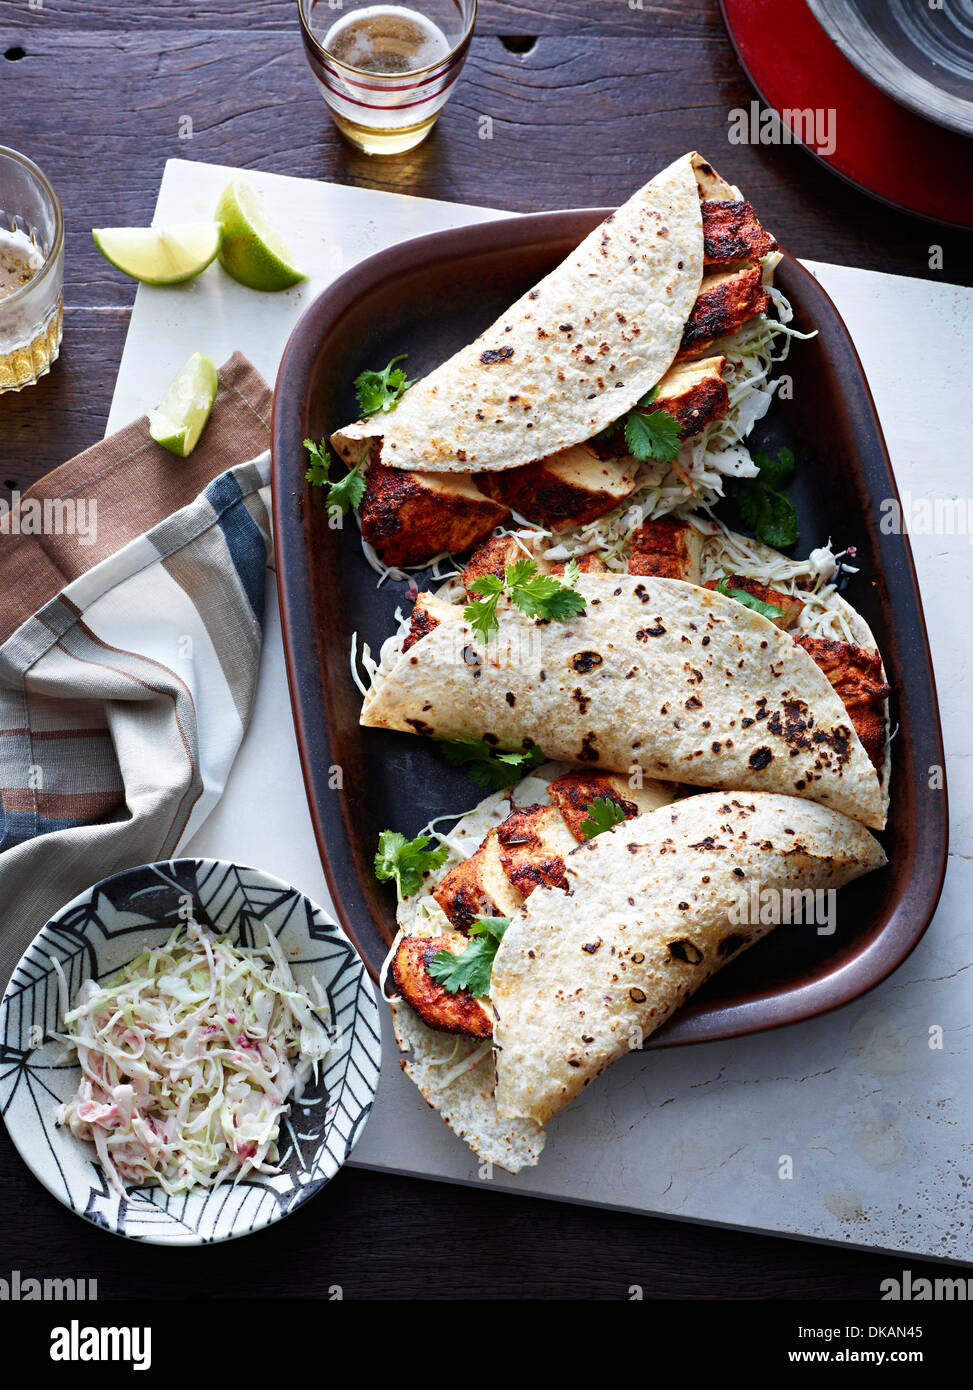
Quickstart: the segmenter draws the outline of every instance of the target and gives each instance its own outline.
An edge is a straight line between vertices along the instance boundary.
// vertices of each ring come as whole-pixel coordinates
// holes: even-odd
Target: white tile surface
[[[756,1037],[627,1057],[553,1123],[541,1166],[516,1178],[497,1173],[492,1186],[559,1198],[961,1260],[973,1260],[969,1191],[973,1172],[973,942],[968,905],[973,897],[970,686],[970,536],[912,536],[936,664],[949,766],[953,826],[950,869],[940,910],[920,946],[895,975],[867,997],[830,1016]],[[214,265],[196,283],[173,290],[139,289],[108,426],[112,430],[155,403],[174,371],[192,351],[203,350],[220,362],[239,348],[272,380],[286,339],[304,306],[329,282],[360,258],[406,237],[497,215],[485,210],[275,176],[251,174],[312,279],[282,296],[255,295],[232,282]],[[973,291],[811,262],[849,326],[870,380],[902,492],[971,498],[968,436],[973,414],[968,366]],[[271,603],[256,710],[222,802],[185,850],[257,863],[328,905],[329,898],[311,830],[289,709],[276,607]],[[354,1162],[456,1181],[477,1181],[474,1159],[403,1078],[388,1040],[379,1098]],[[158,222],[208,217],[231,170],[171,160],[159,191]],[[943,1048],[929,1048],[929,1031],[942,1027]],[[792,1179],[777,1176],[784,1155],[793,1161]]]

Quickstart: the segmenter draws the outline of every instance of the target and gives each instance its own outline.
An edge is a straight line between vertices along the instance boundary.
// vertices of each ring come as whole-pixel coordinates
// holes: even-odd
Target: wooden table
[[[4,141],[34,158],[52,179],[63,201],[67,225],[64,348],[52,374],[32,390],[0,398],[1,482],[22,488],[102,436],[136,287],[105,264],[90,240],[91,226],[147,224],[166,158],[190,158],[521,211],[619,202],[666,161],[695,146],[743,186],[764,221],[794,254],[902,274],[973,284],[973,238],[892,211],[847,187],[796,147],[728,146],[727,111],[753,97],[723,30],[716,0],[646,0],[643,11],[614,0],[484,0],[464,76],[431,138],[415,152],[388,161],[372,160],[342,144],[331,125],[303,57],[294,0],[45,0],[34,10],[23,0],[0,0],[0,64]],[[902,1267],[894,1258],[348,1170],[299,1216],[253,1238],[244,1268],[237,1246],[176,1253],[118,1241],[80,1222],[40,1189],[4,1136],[0,1137],[0,1273],[97,1277],[100,1297],[294,1294],[324,1296],[339,1285],[346,1298],[433,1297],[627,1298],[634,1284],[650,1298],[876,1298],[880,1279]],[[493,117],[493,139],[479,138],[479,116]],[[932,244],[943,247],[942,271],[928,268]]]

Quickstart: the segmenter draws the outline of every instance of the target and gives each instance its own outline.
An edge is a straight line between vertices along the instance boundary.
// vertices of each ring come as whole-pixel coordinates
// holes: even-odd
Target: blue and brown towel
[[[24,948],[52,914],[91,884],[123,868],[170,857],[219,801],[253,704],[262,637],[266,572],[273,560],[270,517],[269,386],[247,361],[237,354],[222,367],[215,409],[201,441],[189,459],[178,460],[151,441],[143,418],[41,479],[0,522],[0,989],[5,985]]]

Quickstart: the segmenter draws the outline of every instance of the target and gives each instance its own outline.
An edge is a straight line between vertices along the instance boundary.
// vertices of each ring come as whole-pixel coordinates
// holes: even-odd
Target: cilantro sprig
[[[778,549],[788,548],[796,543],[799,533],[796,511],[791,501],[780,489],[793,475],[795,467],[794,455],[788,448],[780,448],[776,458],[761,452],[753,452],[752,457],[759,470],[759,475],[743,484],[738,501],[741,515],[746,525],[752,529],[757,539],[768,545]]]
[[[406,359],[407,354],[400,354],[389,362],[383,371],[363,370],[355,380],[354,387],[363,419],[375,414],[391,411],[408,388],[414,383],[406,378],[405,370],[394,366],[398,362]]]
[[[656,396],[659,386],[654,386],[627,414],[624,421],[624,431],[626,444],[631,455],[639,462],[656,461],[666,463],[675,461],[679,453],[681,426],[679,421],[662,409],[648,410]]]
[[[513,785],[528,772],[546,760],[546,756],[542,749],[535,747],[522,751],[501,751],[482,739],[451,740],[442,744],[443,750],[450,762],[462,768],[472,780],[481,786],[495,790],[501,790]]]
[[[506,566],[503,580],[498,575],[482,575],[470,583],[469,590],[479,597],[464,608],[464,616],[482,642],[487,643],[492,633],[498,629],[497,606],[502,594],[528,616],[548,620],[564,621],[583,612],[586,606],[585,597],[573,588],[580,574],[578,564],[572,560],[565,568],[564,580],[539,572],[537,562],[524,558]]]
[[[501,940],[510,924],[510,918],[502,917],[476,918],[469,929],[470,942],[462,953],[456,954],[446,950],[437,952],[427,966],[428,973],[450,994],[454,994],[466,989],[476,998],[488,996],[490,987],[493,963]]]
[[[617,802],[608,797],[601,796],[586,805],[587,818],[579,826],[585,840],[589,840],[595,836],[610,830],[626,819],[624,810]]]
[[[422,834],[409,841],[403,834],[387,829],[380,833],[378,848],[374,860],[375,874],[379,881],[384,882],[395,879],[398,901],[416,892],[421,886],[424,874],[443,865],[449,853],[448,847],[443,845],[431,850],[429,837]]]
[[[717,592],[736,600],[745,606],[761,614],[772,621],[783,615],[783,610],[752,595],[746,591],[738,588],[730,588],[728,578],[725,576],[718,581],[716,588]]]
[[[323,439],[318,445],[308,438],[303,441],[304,448],[308,451],[309,463],[304,477],[312,486],[327,487],[326,505],[345,515],[349,509],[357,509],[361,502],[365,489],[365,481],[360,472],[360,463],[350,470],[336,483],[330,477],[331,457]]]

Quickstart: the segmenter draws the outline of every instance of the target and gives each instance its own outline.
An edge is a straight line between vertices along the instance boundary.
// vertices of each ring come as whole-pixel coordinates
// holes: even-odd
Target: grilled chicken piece
[[[459,955],[468,947],[469,939],[460,933],[428,937],[415,935],[403,937],[393,958],[392,973],[398,992],[430,1027],[450,1033],[460,1033],[483,1039],[492,1038],[494,1017],[488,1001],[476,999],[465,988],[452,995],[428,973],[428,967],[435,955],[444,950]]]
[[[690,524],[670,518],[644,522],[633,534],[627,568],[630,574],[677,579],[696,584],[700,583],[700,563],[703,543],[701,534]]]
[[[475,919],[482,916],[512,916],[522,904],[523,897],[511,884],[504,871],[501,848],[497,829],[492,829],[472,856],[445,874],[432,894],[452,924],[460,932],[467,932]]]
[[[530,464],[477,477],[478,484],[495,501],[555,530],[589,522],[615,507],[635,490],[636,462],[628,456],[601,458],[588,444],[577,444]]]
[[[507,566],[524,559],[535,558],[540,569],[546,571],[548,567],[543,560],[533,555],[532,541],[536,538],[530,533],[519,533],[526,538],[523,544],[512,536],[501,536],[493,537],[481,544],[473,553],[463,572],[463,583],[469,594],[471,582],[485,575],[495,575],[503,580]]]
[[[660,381],[655,399],[651,403],[651,409],[661,409],[678,421],[681,427],[680,438],[684,440],[700,432],[705,425],[724,416],[729,408],[729,394],[721,377],[726,363],[726,356],[718,355],[695,361],[674,364]]]
[[[772,620],[776,626],[784,630],[793,628],[806,605],[799,599],[791,595],[778,591],[767,585],[750,578],[738,575],[726,576],[726,588],[740,590],[757,599],[781,610],[781,616]],[[715,591],[721,580],[709,580],[704,587]]]
[[[609,574],[608,568],[595,551],[576,558],[575,562],[581,574]],[[551,566],[550,573],[556,577],[563,577],[566,567],[566,562],[557,562]]]
[[[566,890],[568,886],[564,871],[564,857],[575,848],[575,841],[556,805],[532,805],[512,812],[497,829],[502,867],[511,884],[525,898],[541,883]]]
[[[854,644],[816,638],[803,634],[794,636],[795,642],[807,652],[823,672],[845,706],[861,742],[877,770],[883,766],[886,729],[884,705],[892,689],[883,679],[881,657],[877,651],[867,650]]]
[[[771,299],[761,283],[761,266],[747,264],[737,269],[718,271],[704,276],[699,294],[686,324],[677,360],[696,355],[717,341],[734,333],[747,321],[767,309]]]
[[[418,565],[445,551],[456,553],[468,550],[507,518],[508,508],[479,489],[471,474],[435,474],[393,469],[377,461],[369,468],[360,513],[363,540],[372,544],[384,563],[391,565]]]
[[[770,252],[779,249],[778,241],[761,226],[750,203],[742,199],[704,201],[701,208],[704,242],[704,265],[725,264],[744,259],[757,261]]]
[[[627,778],[620,774],[594,774],[579,771],[566,773],[548,784],[547,790],[574,840],[582,843],[586,838],[580,827],[589,817],[587,807],[598,798],[605,798],[619,805],[629,819],[668,804],[678,797],[679,790],[676,784],[663,784],[649,779],[639,788],[631,787]]]

